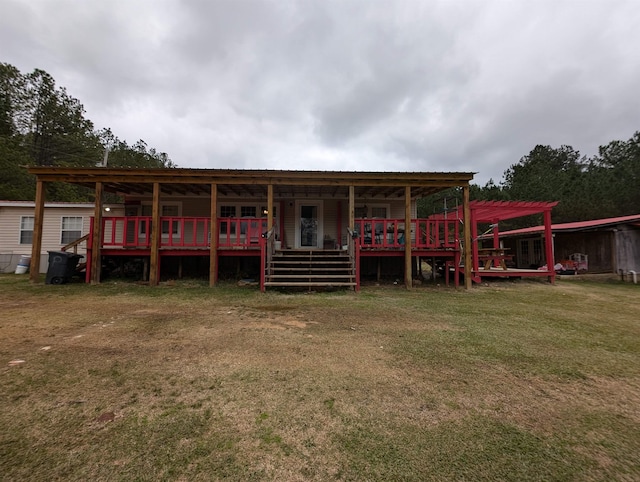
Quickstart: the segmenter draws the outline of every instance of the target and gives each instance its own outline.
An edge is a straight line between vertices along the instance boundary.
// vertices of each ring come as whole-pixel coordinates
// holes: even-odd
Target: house
[[[37,177],[32,252],[32,264],[39,265],[44,238],[45,185],[50,182],[64,182],[91,188],[96,200],[86,245],[87,260],[86,282],[100,283],[102,270],[110,264],[122,266],[134,259],[143,264],[143,276],[154,286],[162,279],[181,275],[185,268],[195,267],[205,272],[211,285],[215,285],[222,270],[236,264],[238,274],[246,274],[258,279],[262,290],[274,286],[349,286],[359,289],[362,266],[392,266],[403,276],[405,285],[409,288],[420,257],[437,258],[456,266],[461,264],[461,244],[470,244],[469,222],[461,227],[456,219],[417,218],[416,199],[453,187],[463,189],[464,206],[468,206],[470,173],[291,171],[281,170],[187,169],[137,169],[32,167],[28,171]],[[124,208],[121,214],[104,213],[102,198],[108,192],[124,196]],[[38,281],[37,273],[31,273],[31,281]],[[464,280],[468,288],[471,282],[468,275]],[[470,257],[463,265],[471,266]]]
[[[40,260],[37,265],[36,273],[44,273],[48,270],[48,251],[59,251],[65,246],[89,233],[91,219],[94,214],[95,207],[94,203],[74,203],[56,202],[44,204],[42,212],[42,234]],[[35,203],[31,201],[0,201],[0,272],[13,272],[21,259],[32,258],[32,242],[34,233]],[[78,254],[86,256],[86,244],[79,244],[75,249]],[[111,211],[114,215],[123,214],[116,205],[103,206]]]
[[[560,263],[566,268],[573,268],[578,271],[587,271],[591,273],[614,273],[634,271],[640,271],[640,214],[626,216],[550,225],[553,235],[555,264]],[[543,243],[541,237],[543,225],[501,232],[500,237],[505,246],[509,246],[516,255],[516,261],[519,267],[538,266],[542,264],[541,257]]]

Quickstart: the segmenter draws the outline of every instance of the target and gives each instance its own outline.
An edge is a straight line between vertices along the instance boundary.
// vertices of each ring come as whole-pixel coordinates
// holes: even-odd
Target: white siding
[[[34,216],[35,209],[33,205],[29,206],[18,205],[0,206],[0,272],[12,272],[17,264],[21,255],[32,255],[32,244],[20,244],[20,221],[22,216]],[[92,204],[81,205],[73,204],[66,206],[57,203],[53,208],[45,205],[43,221],[43,230],[41,250],[41,260],[40,272],[46,272],[48,265],[48,251],[58,251],[64,246],[61,241],[62,218],[66,216],[77,216],[83,218],[81,236],[88,234],[90,230],[90,220],[94,213],[94,208]],[[118,216],[123,215],[123,208],[115,207],[107,215]],[[78,254],[86,256],[86,243],[81,243],[78,247]]]

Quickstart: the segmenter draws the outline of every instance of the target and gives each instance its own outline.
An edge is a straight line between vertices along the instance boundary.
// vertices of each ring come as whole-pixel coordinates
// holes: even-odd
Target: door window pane
[[[317,217],[317,206],[301,206],[301,220],[300,224],[301,242],[301,246],[308,247],[317,247],[317,232],[318,234],[317,226],[318,222]]]

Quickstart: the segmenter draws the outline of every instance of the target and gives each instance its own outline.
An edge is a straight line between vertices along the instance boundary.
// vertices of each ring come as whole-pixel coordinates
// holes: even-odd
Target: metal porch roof
[[[626,223],[637,225],[640,223],[640,214],[633,215],[592,220],[567,223],[554,224],[551,226],[552,232],[571,231],[579,231],[609,226]],[[544,225],[530,227],[507,231],[499,233],[500,237],[505,237],[539,233],[544,231]]]
[[[209,195],[211,184],[217,184],[220,194],[255,197],[265,196],[268,184],[274,185],[274,195],[278,197],[317,196],[348,197],[348,186],[355,186],[356,195],[361,197],[404,198],[404,188],[408,186],[412,188],[412,197],[425,196],[451,187],[466,186],[473,178],[473,173],[415,172],[370,172],[263,170],[207,169],[180,169],[83,168],[32,167],[28,171],[44,182],[64,182],[94,188],[96,182],[102,182],[105,191],[123,194],[152,194],[154,183],[160,183],[163,194],[192,195]]]

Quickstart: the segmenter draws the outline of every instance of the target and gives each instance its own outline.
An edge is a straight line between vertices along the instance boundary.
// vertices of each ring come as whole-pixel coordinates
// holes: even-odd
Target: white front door
[[[296,235],[295,244],[296,248],[322,248],[323,244],[323,201],[296,201]]]

